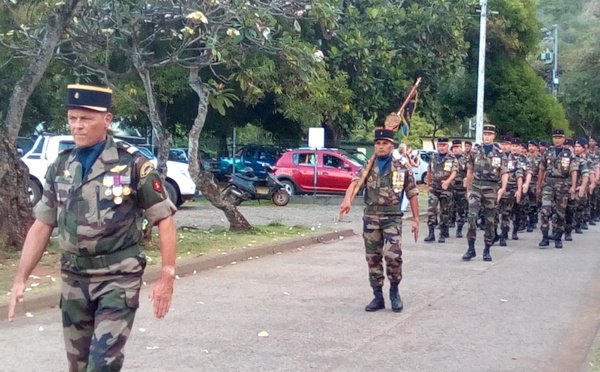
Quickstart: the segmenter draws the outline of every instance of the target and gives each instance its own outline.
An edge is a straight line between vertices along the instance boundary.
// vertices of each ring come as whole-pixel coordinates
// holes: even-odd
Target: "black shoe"
[[[462,260],[467,261],[471,260],[472,258],[476,257],[475,244],[475,239],[469,239],[468,242],[468,249],[466,253],[462,256]]]
[[[458,226],[456,229],[456,238],[461,238],[463,237],[462,230],[463,226]]]
[[[573,241],[573,239],[571,233],[565,233],[565,241]]]
[[[382,286],[374,286],[373,289],[374,299],[365,307],[365,311],[370,312],[379,311],[377,310],[385,309],[385,302],[383,296],[382,290]]]
[[[581,225],[577,225],[575,228],[575,233],[578,234],[583,234],[583,232],[581,228]]]
[[[446,237],[444,232],[442,231],[441,231],[438,239],[438,243],[445,243],[445,237]]]
[[[435,227],[433,226],[429,226],[429,234],[426,238],[425,236],[424,242],[435,242]]]
[[[547,230],[542,232],[543,236],[542,239],[540,242],[538,246],[541,247],[545,247],[549,246],[549,239]]]
[[[588,230],[589,228],[586,222],[583,222],[581,225],[581,229],[584,230]]]
[[[390,295],[391,307],[393,312],[401,312],[403,308],[403,303],[401,298],[399,294],[398,287],[399,283],[391,283],[390,291]]]
[[[597,224],[593,221],[595,220],[591,220],[587,223],[591,226],[596,226]]]
[[[563,248],[562,240],[560,239],[556,239],[555,242],[555,248],[561,249],[562,248]]]
[[[507,246],[506,240],[504,236],[504,234],[500,234],[502,235],[499,235],[499,245],[503,247]]]
[[[490,254],[490,246],[486,244],[483,253],[483,261],[492,261],[492,258]]]
[[[449,227],[452,228],[454,228],[456,226],[455,221],[450,221],[449,223]]]
[[[528,225],[526,231],[529,232],[533,232],[534,230],[533,225]]]

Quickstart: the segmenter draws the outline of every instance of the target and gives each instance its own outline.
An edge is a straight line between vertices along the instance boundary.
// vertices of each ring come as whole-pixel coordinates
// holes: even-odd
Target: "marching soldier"
[[[541,155],[539,152],[538,143],[531,139],[528,144],[528,168],[525,180],[523,186],[523,195],[526,196],[525,205],[525,210],[527,221],[527,232],[532,232],[536,227],[538,219],[538,211],[540,206],[536,196],[538,173],[539,175],[539,166],[541,159]]]
[[[577,182],[577,177],[578,165],[574,155],[571,151],[564,147],[565,136],[563,129],[553,129],[553,142],[554,146],[549,147],[543,155],[540,164],[540,169],[538,177],[538,184],[537,197],[542,199],[541,216],[541,229],[543,237],[539,245],[540,249],[549,246],[549,227],[552,211],[554,205],[556,216],[556,225],[552,230],[556,232],[555,241],[555,248],[563,248],[562,237],[565,228],[566,208],[568,203],[569,195],[574,195]]]
[[[543,140],[542,139],[539,143],[539,151],[540,155],[544,155],[548,148],[548,144],[547,141]]]
[[[594,177],[593,170],[593,163],[586,155],[587,140],[584,138],[579,138],[574,145],[574,152],[579,163],[579,172],[578,183],[576,191],[577,192],[575,201],[574,224],[575,232],[579,234],[583,233],[582,228],[585,221],[585,213],[588,202],[588,192],[589,180]]]
[[[464,154],[466,158],[469,158],[471,154],[473,145],[471,141],[465,141],[464,148],[465,146],[465,149]]]
[[[454,211],[456,215],[456,238],[463,238],[462,230],[465,223],[468,207],[468,202],[466,193],[466,189],[464,185],[464,180],[467,174],[467,164],[468,160],[467,156],[463,155],[462,142],[461,140],[453,140],[452,145],[452,151],[458,162],[458,172],[453,184],[453,201]]]
[[[523,199],[522,186],[519,187],[520,195],[520,201],[516,201],[513,205],[514,230],[512,236],[512,240],[518,240],[518,235],[516,234],[520,231],[524,231],[526,227],[525,209]],[[511,151],[517,159],[517,164],[522,172],[522,184],[524,181],[528,167],[528,162],[525,155],[526,151],[526,148],[519,137],[515,137],[511,144]]]
[[[149,221],[149,226],[158,225],[163,264],[160,278],[151,291],[150,298],[154,300],[154,316],[163,319],[170,307],[175,276],[176,230],[173,215],[176,209],[167,196],[161,179],[151,162],[132,146],[116,141],[107,131],[113,117],[110,111],[112,91],[107,88],[84,85],[69,85],[67,91],[68,122],[76,147],[62,152],[48,170],[42,198],[34,210],[36,220],[28,232],[12,291],[9,307],[9,320],[13,320],[16,302],[22,301],[26,281],[39,261],[54,228],[58,229],[58,241],[62,250],[61,267],[63,282],[61,292],[61,306],[64,338],[70,371],[120,371],[124,361],[123,349],[130,333],[139,301],[139,296],[146,260],[138,244],[142,238],[142,224],[144,217]]]
[[[589,199],[590,209],[590,217],[588,222],[590,226],[595,226],[596,222],[600,221],[600,187],[592,183],[591,187]],[[596,139],[590,136],[589,138],[588,153],[592,160],[597,165],[594,169],[595,173],[599,170],[600,164],[600,148],[598,148]]]
[[[402,251],[401,247],[402,229],[402,218],[403,214],[400,209],[400,200],[403,194],[408,198],[413,216],[412,229],[416,242],[419,227],[418,190],[411,170],[406,160],[401,158],[396,158],[391,154],[394,147],[394,131],[387,129],[376,129],[374,148],[376,156],[375,162],[369,172],[365,183],[364,196],[366,206],[363,219],[363,235],[369,272],[369,279],[375,298],[365,307],[365,311],[372,312],[386,308],[383,296],[384,273],[382,261],[385,257],[387,269],[387,276],[390,282],[390,296],[392,311],[399,312],[403,310],[403,304],[398,287],[402,277]],[[352,191],[365,170],[363,169],[355,177],[346,191],[346,195],[340,207],[340,211],[343,215],[350,210]]]
[[[438,154],[431,157],[428,168],[427,177],[427,186],[429,187],[428,206],[428,223],[429,235],[423,240],[426,242],[431,242],[435,241],[435,235],[434,231],[439,217],[440,233],[438,243],[444,243],[449,234],[448,227],[450,211],[453,196],[452,191],[452,185],[458,170],[458,163],[454,155],[448,152],[449,146],[449,142],[448,138],[440,137],[437,142],[438,148]]]
[[[468,249],[461,259],[468,261],[476,256],[475,246],[476,234],[476,220],[479,211],[482,207],[485,219],[485,246],[483,254],[483,261],[491,261],[490,249],[494,241],[495,233],[495,222],[497,214],[497,204],[506,191],[508,176],[508,171],[502,160],[502,154],[499,148],[494,144],[495,134],[495,126],[491,124],[483,125],[483,144],[472,151],[467,164],[467,176],[465,183],[469,200],[468,219],[469,227],[467,235],[468,241]]]
[[[512,212],[514,204],[520,202],[523,177],[522,167],[519,160],[511,150],[511,145],[513,141],[510,136],[502,136],[501,140],[502,160],[508,171],[508,178],[505,192],[499,202],[499,214],[501,233],[499,237],[499,246],[507,246],[506,242],[510,228],[511,218],[513,221],[513,240],[517,233],[518,226]]]

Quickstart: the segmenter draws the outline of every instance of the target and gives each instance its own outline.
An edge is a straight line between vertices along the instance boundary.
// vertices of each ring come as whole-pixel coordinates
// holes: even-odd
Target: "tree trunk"
[[[29,172],[27,167],[21,160],[18,155],[16,146],[8,138],[3,136],[0,142],[0,169],[7,175],[0,180],[0,247],[13,247],[17,250],[21,250],[27,233],[33,221],[27,187],[29,176]]]
[[[144,87],[147,99],[148,109],[147,115],[154,130],[156,140],[158,165],[157,169],[160,175],[165,179],[167,172],[167,162],[172,140],[172,135],[165,130],[164,126],[159,113],[156,97],[149,70],[144,63],[139,53],[134,52],[132,56],[133,63],[139,75]]]
[[[83,0],[67,0],[60,6],[55,7],[56,13],[49,14],[46,23],[45,32],[36,55],[30,62],[26,70],[13,89],[5,117],[0,119],[2,141],[0,143],[0,241],[19,249],[22,247],[26,233],[32,221],[31,206],[28,199],[27,184],[29,177],[26,165],[20,161],[16,148],[16,140],[21,127],[23,115],[29,98],[39,83],[51,60],[64,32],[65,28],[79,11]]]
[[[336,126],[332,119],[328,117],[323,121],[321,127],[325,128],[326,136],[326,147],[340,147],[343,136],[342,130]]]
[[[198,112],[193,125],[189,133],[189,156],[190,166],[189,171],[197,186],[207,200],[215,207],[223,211],[230,224],[230,230],[235,231],[249,231],[252,227],[245,217],[239,212],[236,206],[223,200],[220,189],[211,172],[206,170],[201,172],[198,163],[198,149],[199,137],[204,126],[208,108],[209,89],[203,84],[198,75],[198,69],[190,69],[189,78],[189,84],[198,96],[199,100],[198,107]]]

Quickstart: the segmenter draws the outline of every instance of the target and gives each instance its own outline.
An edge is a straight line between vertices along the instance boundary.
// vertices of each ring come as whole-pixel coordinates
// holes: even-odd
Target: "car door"
[[[293,178],[296,183],[298,187],[304,191],[313,191],[314,189],[315,161],[316,162],[315,151],[308,151],[304,152],[300,151],[300,152],[293,154],[292,158],[295,166],[292,170]]]
[[[322,164],[319,168],[318,172],[318,190],[325,192],[345,192],[354,177],[356,170],[352,164],[341,156],[333,153],[323,153],[322,158]]]

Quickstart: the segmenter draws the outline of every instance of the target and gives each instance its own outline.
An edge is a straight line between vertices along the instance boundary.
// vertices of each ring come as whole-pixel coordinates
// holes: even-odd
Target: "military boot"
[[[597,225],[594,221],[593,219],[589,219],[591,220],[587,223],[591,226],[595,226]]]
[[[571,236],[571,231],[567,232],[568,231],[565,231],[564,240],[567,241],[573,241],[572,234]]]
[[[503,246],[507,246],[506,240],[508,236],[508,229],[503,228],[501,233],[499,237],[499,245],[505,247]]]
[[[466,253],[462,256],[462,260],[467,261],[471,260],[472,258],[476,257],[475,244],[475,239],[468,239],[468,249]]]
[[[534,230],[534,223],[532,218],[530,218],[527,224],[527,226],[526,231],[529,232],[533,232]]]
[[[562,235],[562,233],[557,233],[557,234],[555,238],[555,248],[563,248],[562,239],[561,241]]]
[[[373,289],[374,299],[365,307],[365,311],[370,312],[379,311],[377,310],[385,309],[385,303],[382,291],[382,286],[372,286]]]
[[[457,226],[456,231],[456,237],[458,238],[462,238],[463,236],[462,232],[463,226]]]
[[[435,242],[435,227],[433,226],[429,226],[429,234],[426,238],[425,236],[424,242]]]
[[[453,228],[454,227],[456,226],[456,223],[455,219],[450,219],[449,223],[449,227]]]
[[[518,229],[517,227],[513,227],[512,238],[511,236],[512,240],[519,240],[518,233]]]
[[[588,230],[589,228],[586,221],[583,221],[581,224],[581,229],[584,230]]]
[[[575,233],[578,234],[582,234],[583,232],[581,228],[581,223],[577,223],[575,226]]]
[[[448,227],[441,227],[440,230],[439,238],[438,239],[438,243],[445,243],[446,233],[446,229],[447,231]]]
[[[487,244],[485,244],[485,247],[483,253],[483,260],[486,261],[492,261],[492,258],[490,254],[490,250],[491,246]]]
[[[401,312],[403,308],[403,303],[401,297],[400,298],[398,287],[399,283],[391,283],[390,292],[390,298],[392,310],[394,312]]]
[[[542,231],[543,236],[541,241],[540,242],[538,246],[541,247],[545,247],[549,246],[549,240],[548,231]]]

